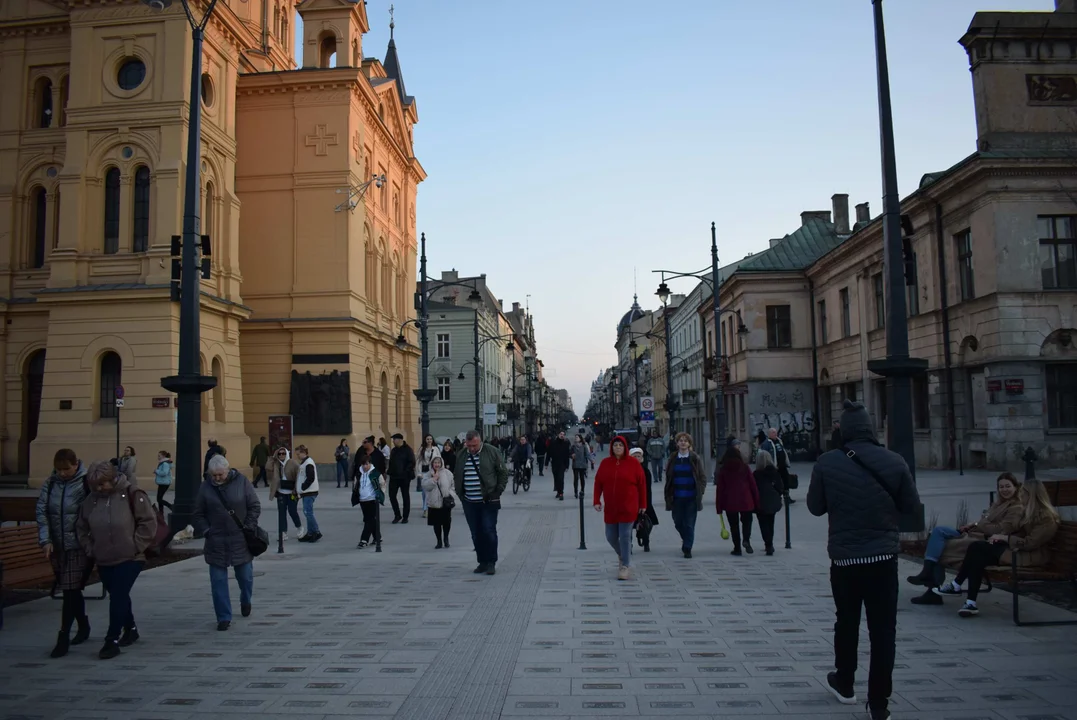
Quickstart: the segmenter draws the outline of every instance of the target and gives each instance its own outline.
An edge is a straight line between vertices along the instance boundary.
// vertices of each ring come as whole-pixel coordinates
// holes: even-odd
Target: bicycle
[[[513,495],[517,494],[520,487],[523,487],[524,491],[528,492],[531,484],[532,468],[531,460],[528,460],[524,467],[520,468],[514,468],[513,479]]]

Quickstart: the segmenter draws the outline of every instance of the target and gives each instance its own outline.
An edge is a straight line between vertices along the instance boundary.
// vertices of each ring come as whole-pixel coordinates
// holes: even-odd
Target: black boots
[[[914,585],[918,585],[926,587],[936,587],[940,585],[945,578],[945,571],[937,562],[925,559],[923,568],[919,574],[907,577],[907,582]]]
[[[84,615],[76,619],[78,628],[74,637],[70,642],[70,646],[78,645],[86,641],[89,637],[91,629],[87,616]]]
[[[69,642],[69,633],[65,631],[60,631],[57,638],[57,642],[50,654],[50,658],[59,658],[65,656],[68,652],[70,643]]]
[[[140,638],[137,628],[132,627],[124,629],[118,643],[119,647],[127,647],[133,644]]]
[[[106,639],[103,646],[98,655],[100,659],[111,659],[116,657],[121,654],[121,653],[117,640]]]

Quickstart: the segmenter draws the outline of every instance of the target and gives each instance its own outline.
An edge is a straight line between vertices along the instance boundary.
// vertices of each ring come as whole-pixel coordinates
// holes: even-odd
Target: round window
[[[129,91],[135,89],[141,85],[146,76],[146,67],[142,60],[135,58],[127,58],[120,65],[117,75],[117,85],[123,90]]]
[[[208,73],[203,73],[201,77],[200,86],[201,99],[203,104],[208,108],[212,108],[214,104],[215,94],[212,79]]]

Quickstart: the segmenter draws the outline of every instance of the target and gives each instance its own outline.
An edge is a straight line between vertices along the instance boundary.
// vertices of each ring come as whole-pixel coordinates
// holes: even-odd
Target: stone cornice
[[[0,21],[0,39],[28,36],[61,35],[67,34],[70,29],[69,17],[65,16],[55,16],[20,20]]]

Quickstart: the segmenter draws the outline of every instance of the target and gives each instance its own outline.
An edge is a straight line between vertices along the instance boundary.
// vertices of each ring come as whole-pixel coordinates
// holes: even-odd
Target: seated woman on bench
[[[945,579],[945,565],[960,563],[969,547],[975,542],[985,540],[993,535],[1008,535],[1018,528],[1023,511],[1018,495],[1021,484],[1010,472],[1002,472],[996,480],[996,499],[977,522],[957,528],[938,526],[932,530],[925,549],[923,568],[919,575],[909,576],[906,580],[912,584],[932,588],[941,586]],[[942,604],[941,597],[931,592],[913,601],[917,604]]]
[[[1033,478],[1026,481],[1018,493],[1018,497],[1022,510],[1017,529],[1007,534],[994,534],[983,541],[976,541],[968,547],[955,580],[931,591],[941,596],[962,594],[961,586],[967,579],[968,585],[966,600],[958,614],[963,617],[971,617],[979,614],[976,600],[985,569],[992,566],[1011,564],[1011,550],[1019,550],[1018,562],[1020,567],[1034,567],[1046,564],[1049,559],[1047,545],[1053,538],[1058,529],[1060,520],[1057,510],[1052,506],[1046,489],[1040,481]]]

